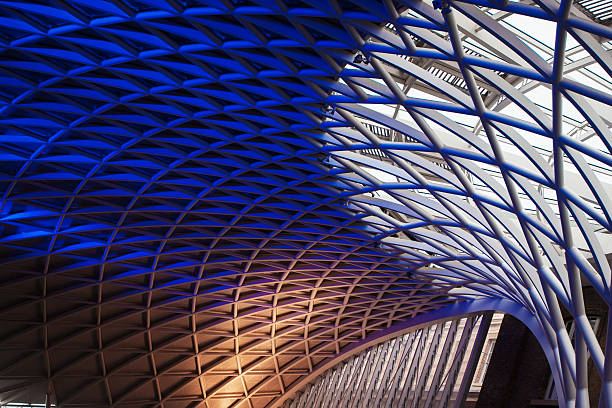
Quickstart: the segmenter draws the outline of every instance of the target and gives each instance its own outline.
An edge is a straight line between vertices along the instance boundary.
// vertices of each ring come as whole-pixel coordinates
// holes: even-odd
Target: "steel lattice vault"
[[[467,0],[461,1],[375,0],[39,0],[30,2],[0,1],[0,322],[0,403],[49,396],[62,407],[277,407],[334,364],[371,345],[440,319],[495,309],[516,315],[537,335],[551,365],[562,406],[588,406],[586,363],[591,358],[603,382],[600,406],[612,406],[612,338],[600,346],[584,312],[583,287],[589,286],[610,305],[612,233],[612,34],[606,9],[584,1],[528,0]],[[569,313],[577,323],[574,342],[566,332],[562,313]]]

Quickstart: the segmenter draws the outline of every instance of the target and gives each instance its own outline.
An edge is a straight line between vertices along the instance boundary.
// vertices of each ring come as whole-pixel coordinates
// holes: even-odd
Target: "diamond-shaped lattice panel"
[[[421,0],[344,1],[41,0],[28,2],[0,1],[0,360],[0,397],[2,402],[41,401],[46,393],[64,407],[260,407],[276,405],[333,358],[338,359],[351,347],[433,311],[481,302],[509,302],[539,334],[557,382],[562,402],[584,399],[586,365],[589,358],[612,390],[612,369],[585,316],[582,285],[589,285],[610,305],[611,202],[611,30],[571,1]],[[561,317],[563,308],[577,321],[573,346]],[[602,403],[612,405],[612,395],[602,393]]]
[[[2,3],[1,161],[2,209],[0,325],[0,387],[3,401],[40,400],[48,389],[62,406],[191,406],[197,402],[209,407],[229,406],[244,401],[253,406],[265,406],[320,363],[380,328],[443,304],[445,289],[406,274],[409,261],[377,244],[376,232],[347,204],[342,185],[330,173],[322,148],[326,140],[320,129],[321,106],[328,91],[314,83],[331,82],[340,62],[327,53],[349,56],[352,48],[335,37],[337,20],[305,2],[289,11],[284,4],[175,4],[169,1]]]

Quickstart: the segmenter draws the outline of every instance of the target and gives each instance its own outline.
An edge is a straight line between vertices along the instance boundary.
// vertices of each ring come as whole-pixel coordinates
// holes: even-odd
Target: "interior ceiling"
[[[557,327],[559,306],[580,316],[580,277],[609,302],[610,197],[610,30],[567,2],[561,10],[556,2],[453,1],[451,14],[443,1],[443,12],[422,1],[313,1],[48,0],[33,2],[0,1],[0,193],[0,402],[42,400],[46,391],[64,407],[270,407],[331,358],[395,324],[455,302],[484,297],[507,299],[529,311],[543,328]],[[552,26],[552,45],[515,27],[514,15]],[[588,349],[598,365],[603,365],[601,350]]]

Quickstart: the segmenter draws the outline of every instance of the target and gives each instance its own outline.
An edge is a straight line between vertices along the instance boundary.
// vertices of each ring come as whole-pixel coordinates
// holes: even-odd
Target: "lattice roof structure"
[[[370,345],[435,320],[488,309],[514,313],[537,334],[551,364],[563,406],[584,405],[587,359],[592,358],[603,380],[602,403],[612,405],[612,338],[603,347],[597,342],[584,311],[581,287],[588,284],[610,305],[611,202],[612,34],[604,9],[585,1],[525,0],[380,1],[318,0],[44,0],[23,2],[0,1],[0,253],[0,402],[21,401],[50,393],[62,407],[276,407],[332,364]],[[574,316],[578,329],[574,345],[563,327],[562,309]]]

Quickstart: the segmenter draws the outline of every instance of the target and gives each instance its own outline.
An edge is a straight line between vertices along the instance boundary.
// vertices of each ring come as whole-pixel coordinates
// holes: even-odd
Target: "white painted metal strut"
[[[454,397],[453,390],[457,381],[464,382],[464,372],[459,370],[468,354],[472,360],[480,355],[483,342],[470,342],[475,323],[480,318],[474,314],[466,318],[442,322],[413,331],[370,348],[330,369],[294,399],[285,403],[284,408],[299,408],[312,406],[382,408],[392,408],[400,406],[425,407],[447,407]]]

